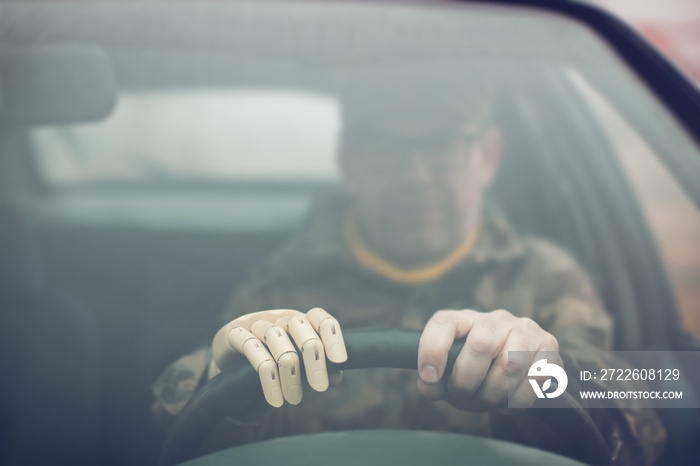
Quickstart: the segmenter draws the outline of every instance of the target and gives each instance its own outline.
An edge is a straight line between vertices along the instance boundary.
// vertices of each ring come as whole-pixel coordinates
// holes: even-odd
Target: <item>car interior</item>
[[[289,88],[311,93],[332,94],[332,73],[348,65],[335,55],[349,39],[340,36],[325,43],[326,49],[305,52],[303,39],[283,50],[284,42],[307,27],[299,16],[267,43],[256,28],[227,29],[224,19],[236,16],[234,9],[214,14],[203,9],[118,8],[99,4],[92,8],[63,8],[47,5],[42,11],[9,4],[0,9],[9,16],[0,41],[13,46],[1,57],[3,95],[18,97],[0,121],[0,357],[5,373],[0,389],[0,462],[7,464],[154,464],[165,434],[152,415],[150,385],[169,363],[197,347],[209,345],[233,291],[268,255],[305,225],[319,199],[337,195],[341,188],[337,179],[198,181],[155,179],[142,183],[101,183],[55,187],[44,177],[33,138],[37,129],[99,124],[118,108],[121,93],[187,88]],[[563,59],[558,51],[537,49],[539,59],[526,63],[537,44],[520,52],[520,62],[485,63],[499,90],[493,113],[506,142],[503,162],[488,201],[504,213],[519,232],[550,239],[568,251],[588,272],[615,321],[615,349],[697,350],[697,342],[684,333],[657,247],[610,140],[567,73],[572,67],[604,91],[615,88],[601,68],[612,67],[609,57],[593,58],[587,53],[593,41],[584,42]],[[697,411],[666,410],[661,413],[671,438],[665,458],[683,463],[695,453],[689,445],[700,426]],[[381,46],[357,60],[392,60],[404,53],[413,61],[434,59],[434,49],[407,54],[412,41],[377,37]],[[622,109],[636,99],[638,89],[631,85],[619,102]],[[262,11],[248,13],[262,24],[277,24]],[[201,24],[209,24],[211,35],[201,35]],[[287,67],[293,58],[305,66]],[[43,78],[27,80],[37,69]],[[109,14],[117,20],[102,25]],[[338,18],[329,14],[326,26]]]

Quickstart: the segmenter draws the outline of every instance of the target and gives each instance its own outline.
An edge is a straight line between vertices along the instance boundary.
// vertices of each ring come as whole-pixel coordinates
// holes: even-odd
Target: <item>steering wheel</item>
[[[535,465],[554,464],[581,464],[563,456],[504,441],[480,437],[436,432],[381,430],[359,430],[350,432],[313,434],[281,438],[230,448],[197,460],[197,464],[216,465],[267,461],[271,464],[308,464],[310,451],[319,456],[319,461],[337,464],[370,464],[377,461],[377,455],[381,456],[380,464],[410,465],[427,464],[424,460],[427,451],[430,464],[440,464],[439,459],[444,458],[446,465],[472,458],[477,464],[530,464]],[[256,404],[265,405],[257,374],[249,363],[238,368],[225,371],[215,377],[197,392],[178,416],[161,450],[159,465],[163,466],[180,463],[191,458],[209,433],[227,415],[237,415],[229,407],[241,409]],[[344,337],[348,355],[347,363],[335,365],[338,369],[387,368],[415,369],[421,332],[416,329],[344,329]],[[611,459],[607,445],[595,423],[582,406],[565,392],[561,397],[566,409],[530,409],[515,416],[527,415],[548,426],[554,432],[565,432],[563,451],[570,457],[588,464],[611,465]],[[447,367],[451,369],[464,341],[454,343],[449,355]],[[344,451],[350,453],[343,463],[337,454]]]

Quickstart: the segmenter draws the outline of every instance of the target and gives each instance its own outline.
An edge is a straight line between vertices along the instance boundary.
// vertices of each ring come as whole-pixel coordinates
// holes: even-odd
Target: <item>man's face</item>
[[[492,182],[500,153],[500,140],[496,129],[470,121],[446,122],[434,118],[401,116],[372,124],[370,129],[349,129],[341,164],[346,190],[354,199],[361,227],[374,246],[395,257],[404,257],[407,262],[434,259],[449,252],[466,238],[478,221],[483,189]]]

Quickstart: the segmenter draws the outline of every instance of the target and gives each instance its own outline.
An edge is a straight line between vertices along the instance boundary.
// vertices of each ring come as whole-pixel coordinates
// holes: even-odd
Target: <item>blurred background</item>
[[[639,157],[635,157],[636,163],[628,165],[628,169],[635,174],[631,177],[634,184],[647,187],[647,196],[642,200],[647,217],[658,238],[662,239],[659,245],[667,268],[675,285],[676,298],[687,329],[696,336],[700,335],[700,257],[693,246],[700,237],[700,216],[697,207],[676,202],[680,196],[670,194],[672,189],[663,177],[657,175],[664,169],[651,163],[639,163]],[[627,22],[639,31],[700,86],[700,0],[587,0],[591,3],[601,6]],[[629,152],[639,155],[639,148],[629,146]]]
[[[695,83],[700,84],[700,0],[587,0],[591,3],[596,4],[612,12],[632,25],[669,57],[693,79]]]

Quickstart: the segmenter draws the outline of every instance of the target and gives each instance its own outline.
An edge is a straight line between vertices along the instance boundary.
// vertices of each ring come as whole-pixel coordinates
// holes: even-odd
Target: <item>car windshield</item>
[[[104,57],[111,85],[101,82],[95,89],[114,91],[114,107],[99,117],[61,119],[38,104],[26,105],[20,125],[3,119],[0,183],[0,249],[9,259],[0,268],[1,295],[30,297],[32,310],[39,297],[53,309],[54,291],[78,310],[62,321],[74,344],[64,349],[76,363],[57,389],[82,416],[64,435],[92,460],[104,464],[153,464],[166,432],[156,419],[183,409],[178,389],[192,392],[210,375],[208,348],[223,321],[264,309],[327,309],[344,327],[402,327],[422,329],[430,315],[441,309],[503,310],[534,321],[557,337],[561,347],[627,350],[696,348],[700,331],[700,216],[697,187],[700,150],[688,131],[619,53],[590,27],[562,13],[506,4],[287,2],[182,2],[0,3],[0,41],[17,64],[60,64],[62,47],[83,47],[86,55]],[[308,429],[320,431],[363,417],[372,429],[408,415],[386,400],[395,395],[367,391],[351,376],[343,384],[370,407],[342,406],[337,417]],[[67,60],[54,79],[60,95],[64,82],[90,82],[90,72]],[[26,408],[32,415],[12,425],[21,440],[41,418],[40,408]],[[98,92],[87,86],[65,105],[90,107]],[[13,390],[24,410],[42,388]],[[187,353],[184,374],[162,370]],[[52,353],[38,343],[30,356],[53,368],[41,355]],[[334,403],[319,401],[316,413],[324,417]],[[3,444],[0,454],[32,455]],[[594,330],[568,331],[588,318]],[[27,96],[7,93],[8,109]],[[554,273],[540,276],[539,267],[550,259]],[[11,329],[18,348],[30,338]],[[153,396],[179,401],[154,405]],[[48,422],[46,438],[60,429]],[[570,296],[551,291],[569,285]],[[454,430],[435,421],[434,430]],[[26,384],[46,385],[39,376]],[[159,389],[164,376],[172,385]]]

